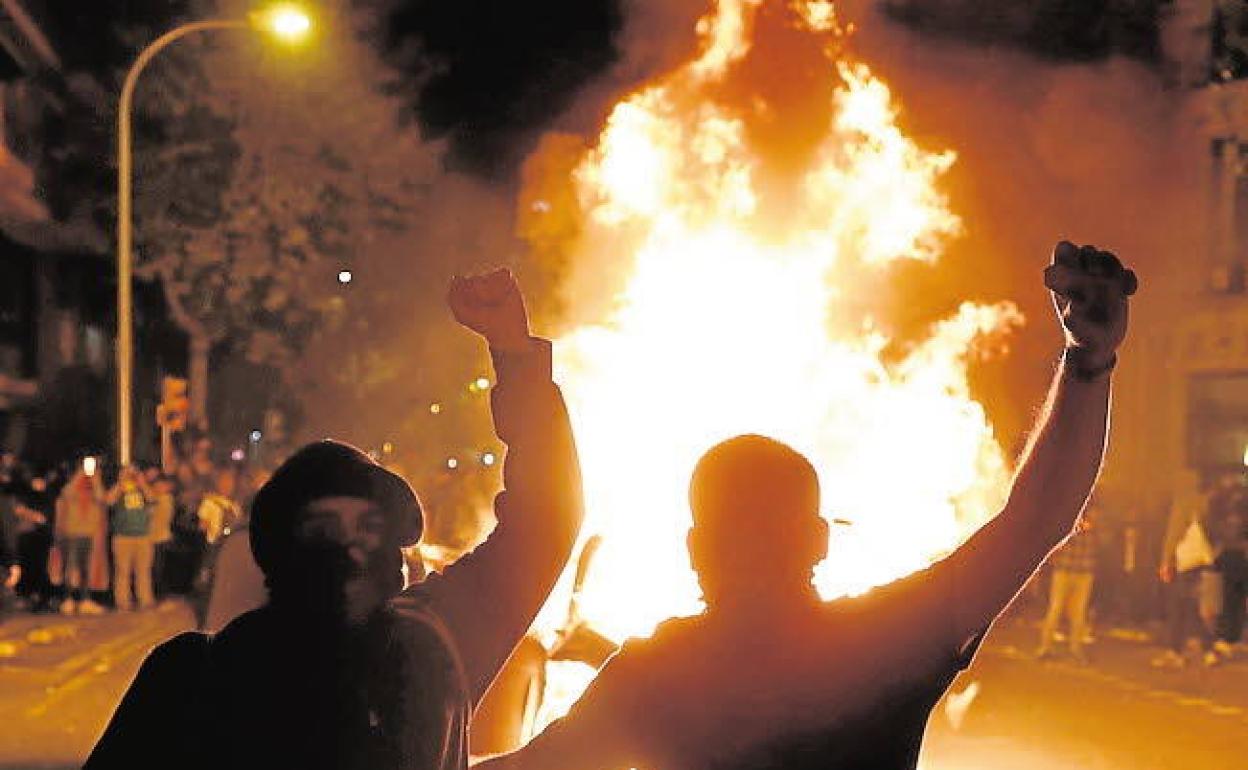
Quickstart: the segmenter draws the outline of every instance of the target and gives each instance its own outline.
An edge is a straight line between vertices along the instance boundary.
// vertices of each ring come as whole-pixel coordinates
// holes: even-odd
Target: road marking
[[[171,629],[154,618],[130,633],[64,661],[56,667],[57,673],[68,676],[47,688],[47,695],[43,700],[27,709],[23,714],[28,718],[38,718],[44,716],[52,706],[66,695],[82,688],[93,679],[111,669],[113,661],[122,659],[156,643],[167,635]]]
[[[1213,715],[1226,718],[1236,718],[1248,725],[1248,709],[1215,702],[1209,698],[1189,695],[1176,691],[1158,688],[1149,688],[1133,680],[1101,670],[1091,669],[1073,664],[1057,661],[1046,661],[1043,665],[1061,668],[1064,672],[1108,685],[1127,692],[1135,693],[1144,697],[1169,701],[1179,707],[1201,710]],[[985,648],[984,653],[992,656],[1009,660],[1035,662],[1034,656],[1029,655],[1013,645],[1004,645],[996,648]]]

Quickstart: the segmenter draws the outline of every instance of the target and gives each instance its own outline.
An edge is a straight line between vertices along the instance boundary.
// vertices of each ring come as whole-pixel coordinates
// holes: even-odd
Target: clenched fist
[[[527,311],[515,277],[504,267],[490,272],[466,277],[456,276],[452,280],[448,294],[448,304],[454,316],[459,323],[485,337],[492,348],[503,351],[518,352],[529,349],[530,337]]]
[[[1078,355],[1077,364],[1083,372],[1102,372],[1112,367],[1117,349],[1125,338],[1129,314],[1127,298],[1137,291],[1138,281],[1133,271],[1125,268],[1113,254],[1089,245],[1079,247],[1063,240],[1054,248],[1052,264],[1045,271],[1045,284],[1052,293],[1056,311],[1065,333],[1067,347]]]

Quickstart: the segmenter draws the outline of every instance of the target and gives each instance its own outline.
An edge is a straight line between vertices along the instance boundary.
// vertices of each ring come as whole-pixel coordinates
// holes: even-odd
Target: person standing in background
[[[108,586],[108,573],[106,549],[108,524],[104,500],[105,494],[94,462],[85,463],[75,472],[57,500],[55,523],[55,545],[49,565],[54,579],[59,576],[66,589],[66,595],[60,606],[61,614],[100,614],[104,609],[90,598],[90,591],[105,591]]]
[[[1215,557],[1207,529],[1209,499],[1201,490],[1199,476],[1190,469],[1179,473],[1163,545],[1159,576],[1165,586],[1166,606],[1166,651],[1151,661],[1156,668],[1180,668],[1186,665],[1184,654],[1187,643],[1193,637],[1198,641],[1204,665],[1215,665],[1219,659],[1212,649],[1213,637],[1208,609],[1209,600],[1207,575]]]
[[[173,485],[170,479],[157,471],[148,478],[151,491],[149,538],[152,545],[152,574],[153,592],[156,597],[162,597],[168,592],[165,578],[167,555],[173,539],[172,528],[176,504]]]
[[[200,528],[210,549],[240,521],[242,517],[240,508],[234,497],[237,487],[237,472],[231,468],[223,468],[216,471],[212,490],[204,494],[196,511]]]
[[[1052,568],[1048,608],[1042,627],[1040,645],[1036,654],[1038,658],[1050,658],[1058,626],[1064,615],[1068,622],[1068,644],[1071,656],[1078,664],[1087,664],[1088,660],[1083,648],[1088,631],[1088,610],[1095,578],[1097,541],[1093,530],[1099,511],[1091,502],[1076,527],[1075,532],[1048,560]]]
[[[145,481],[135,468],[127,466],[122,471],[116,484],[107,494],[106,501],[112,508],[113,539],[112,546],[114,573],[114,598],[117,609],[124,611],[131,609],[133,600],[137,598],[139,609],[149,609],[154,603],[152,576],[153,547],[150,535],[151,512],[148,504],[153,496]]]
[[[0,623],[8,613],[8,608],[13,601],[14,592],[21,575],[21,569],[18,563],[15,545],[16,541],[16,526],[15,501],[7,489],[0,487]]]
[[[1214,643],[1214,650],[1221,658],[1228,659],[1234,655],[1234,645],[1240,642],[1243,635],[1248,598],[1248,518],[1243,509],[1243,496],[1238,507],[1229,513],[1221,524],[1220,547],[1214,565],[1222,581],[1222,605],[1217,627],[1217,639]]]
[[[16,549],[22,575],[16,589],[19,596],[26,601],[29,609],[35,612],[46,610],[51,599],[52,587],[48,571],[48,557],[52,541],[50,519],[54,503],[54,498],[49,488],[49,475],[31,475],[12,490],[15,512],[18,519]]]

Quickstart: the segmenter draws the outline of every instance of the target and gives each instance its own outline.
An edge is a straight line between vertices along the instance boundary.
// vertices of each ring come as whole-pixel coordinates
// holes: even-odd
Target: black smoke
[[[578,93],[617,59],[613,40],[623,21],[618,0],[456,0],[390,0],[380,6],[372,2],[375,25],[367,32],[396,73],[389,87],[403,96],[409,116],[414,117],[426,139],[447,141],[449,166],[496,178],[514,169],[533,146],[539,134],[570,106]]]
[[[1019,48],[1048,59],[1074,61],[1096,61],[1116,54],[1150,61],[1158,55],[1157,24],[1164,0],[880,0],[881,9],[894,19],[931,33],[981,44],[1002,44]]]

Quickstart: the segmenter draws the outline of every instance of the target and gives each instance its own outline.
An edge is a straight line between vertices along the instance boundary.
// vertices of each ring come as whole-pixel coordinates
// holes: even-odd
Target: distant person
[[[688,496],[694,522],[686,543],[708,607],[702,615],[665,622],[650,639],[629,641],[601,671],[573,709],[518,752],[488,761],[482,768],[606,770],[640,767],[670,770],[697,768],[915,768],[929,711],[971,658],[990,625],[1050,551],[1071,534],[1099,471],[1105,441],[1111,374],[1127,325],[1127,295],[1135,289],[1135,277],[1107,252],[1062,242],[1046,275],[1065,331],[1067,349],[1003,510],[951,556],[923,571],[855,598],[823,602],[812,585],[813,569],[826,555],[829,529],[820,515],[820,492],[815,470],[805,458],[781,442],[755,435],[734,437],[708,450],[694,469]]]
[[[130,611],[136,601],[140,611],[154,606],[153,575],[153,545],[150,535],[152,491],[143,476],[132,466],[123,468],[115,485],[107,492],[105,500],[112,510],[112,550],[114,573],[113,589],[116,608],[121,611]]]
[[[1073,661],[1082,664],[1088,663],[1084,647],[1088,631],[1088,612],[1096,571],[1096,534],[1092,531],[1096,517],[1094,508],[1090,503],[1074,533],[1046,562],[1052,567],[1048,607],[1042,626],[1040,644],[1036,654],[1040,659],[1052,656],[1059,625],[1064,618],[1067,622],[1068,648]]]
[[[212,488],[203,495],[197,508],[196,513],[200,528],[208,545],[212,546],[236,524],[243,517],[240,508],[234,497],[237,490],[237,472],[231,468],[221,468],[214,473]]]
[[[17,501],[16,511],[19,519],[18,553],[22,568],[21,580],[18,586],[18,591],[33,612],[42,612],[49,608],[53,594],[48,565],[49,554],[53,541],[51,521],[55,504],[55,496],[50,487],[50,479],[55,477],[50,471],[30,477],[16,497]]]
[[[1223,524],[1222,544],[1214,564],[1223,581],[1222,605],[1217,628],[1218,637],[1214,644],[1214,649],[1224,660],[1234,656],[1234,646],[1242,640],[1248,600],[1248,517],[1241,509],[1229,513]]]
[[[498,436],[508,445],[503,490],[494,503],[498,524],[487,542],[440,574],[403,590],[401,548],[417,543],[423,527],[421,506],[407,483],[350,446],[327,440],[308,445],[288,458],[256,496],[250,516],[250,542],[269,591],[264,605],[239,617],[214,636],[188,632],[160,646],[146,660],[86,764],[86,768],[177,767],[214,768],[347,768],[455,770],[467,767],[467,727],[474,708],[530,624],[565,565],[581,521],[580,478],[569,421],[559,390],[551,380],[551,344],[531,337],[522,296],[507,270],[454,281],[448,301],[459,322],[487,338],[498,379],[490,397]]]
[[[9,613],[10,607],[15,604],[15,595],[16,587],[21,577],[21,569],[16,548],[17,528],[16,501],[7,489],[0,488],[0,623]]]
[[[49,568],[55,579],[59,578],[65,589],[65,596],[59,608],[61,613],[97,615],[105,610],[91,598],[91,591],[102,591],[108,589],[108,564],[107,549],[108,523],[104,489],[97,469],[91,464],[88,468],[85,464],[73,474],[57,499],[54,529],[55,545]]]
[[[1162,548],[1161,562],[1158,573],[1164,586],[1165,614],[1164,652],[1152,660],[1152,665],[1161,668],[1182,668],[1188,663],[1185,654],[1189,641],[1196,640],[1203,665],[1214,666],[1220,661],[1213,648],[1214,640],[1213,625],[1220,608],[1220,600],[1210,594],[1220,583],[1212,569],[1216,556],[1209,532],[1209,496],[1202,491],[1199,477],[1194,471],[1184,470],[1178,474]]]
[[[249,517],[244,516],[221,541],[215,559],[202,622],[199,629],[212,633],[218,632],[240,615],[263,605],[266,599],[264,587],[265,577],[253,555],[250,540],[250,524]]]
[[[154,594],[159,599],[169,593],[168,573],[169,553],[173,545],[173,524],[176,513],[177,502],[172,480],[158,471],[148,474],[148,483],[151,490],[149,537],[152,547],[152,578]]]
[[[254,559],[250,543],[250,516],[243,510],[242,516],[220,543],[214,564],[203,618],[199,630],[216,633],[241,614],[261,606],[265,602],[264,576]],[[257,490],[262,488],[272,474],[257,467],[248,476],[250,488],[248,510]]]
[[[203,494],[196,510],[196,517],[199,531],[203,539],[203,547],[201,551],[192,593],[192,604],[201,629],[206,629],[204,622],[221,550],[226,540],[244,516],[235,498],[238,488],[238,475],[235,468],[225,467],[215,471],[211,488]]]

